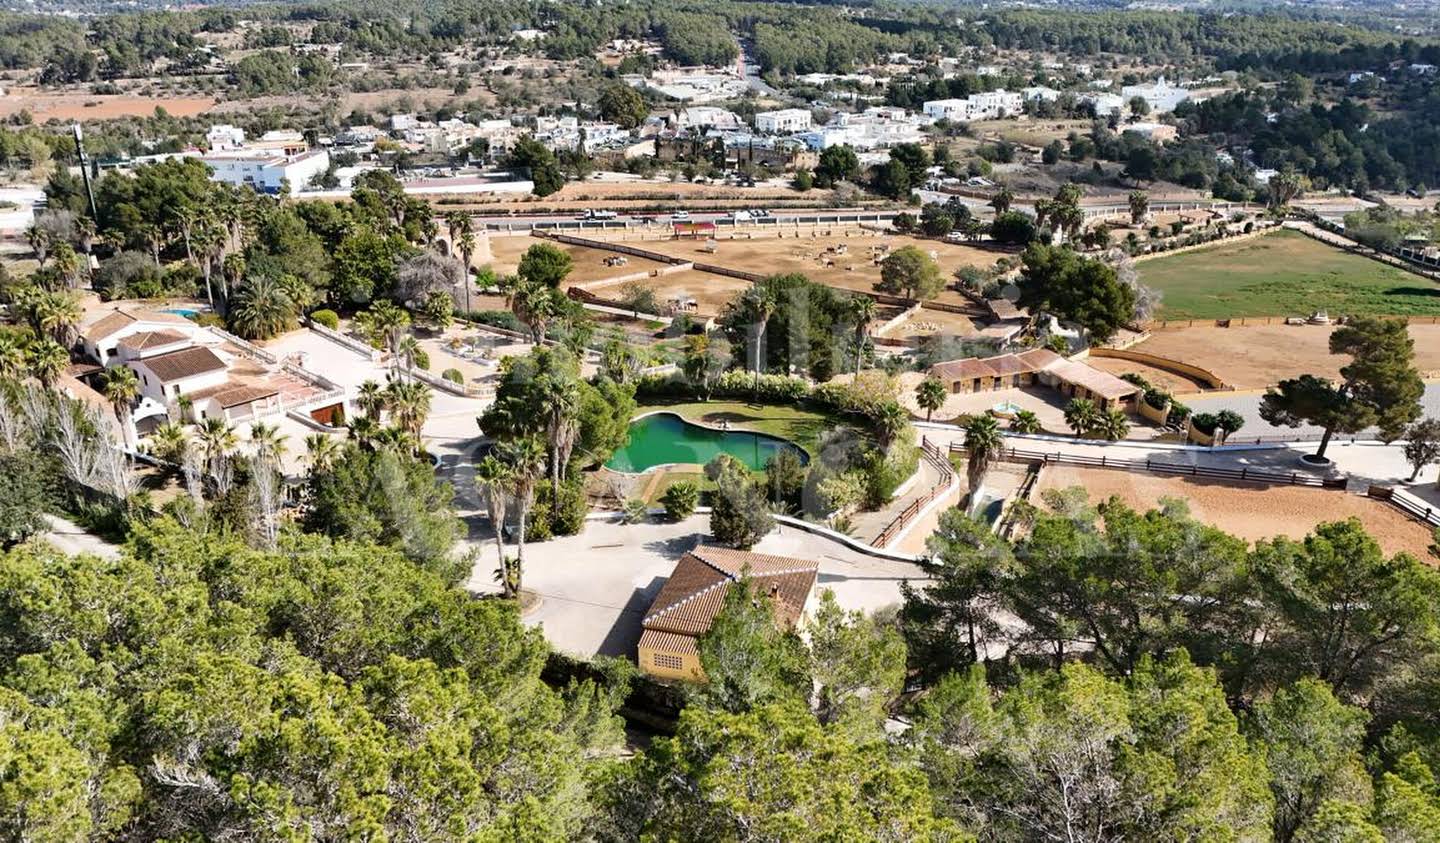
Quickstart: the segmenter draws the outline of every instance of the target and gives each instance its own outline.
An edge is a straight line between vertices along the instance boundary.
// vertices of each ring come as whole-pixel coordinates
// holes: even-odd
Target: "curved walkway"
[[[708,539],[708,515],[697,515],[678,523],[653,521],[628,526],[616,520],[589,520],[580,534],[527,545],[523,586],[540,596],[540,605],[523,619],[527,624],[541,627],[550,643],[562,651],[586,658],[598,654],[633,657],[646,609],[682,554]],[[818,589],[832,589],[843,607],[871,612],[901,603],[900,582],[924,580],[924,571],[914,563],[877,558],[855,551],[834,540],[781,524],[753,549],[757,552],[815,560],[819,563]],[[475,542],[475,564],[466,587],[477,593],[498,593],[493,577],[497,562],[493,541]]]

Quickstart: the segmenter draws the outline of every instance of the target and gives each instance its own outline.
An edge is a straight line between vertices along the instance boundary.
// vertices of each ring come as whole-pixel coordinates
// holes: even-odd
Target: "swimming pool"
[[[795,452],[802,463],[808,463],[808,456],[803,449],[784,439],[747,431],[721,431],[689,423],[676,414],[663,412],[648,415],[630,422],[628,444],[617,450],[605,466],[613,470],[628,473],[643,472],[660,465],[675,464],[705,464],[721,453],[731,454],[753,470],[763,469],[767,461],[777,453],[786,450]]]
[[[199,312],[197,309],[189,308],[182,308],[176,307],[174,308],[165,308],[162,312],[174,314],[182,316],[188,319],[194,319]]]

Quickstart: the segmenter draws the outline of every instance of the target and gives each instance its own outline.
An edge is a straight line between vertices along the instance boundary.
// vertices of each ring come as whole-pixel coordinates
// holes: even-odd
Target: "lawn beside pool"
[[[1221,244],[1177,255],[1160,257],[1137,263],[1140,282],[1163,292],[1160,319],[1209,319],[1252,316],[1300,316],[1324,309],[1331,315],[1440,315],[1440,285],[1416,274],[1326,245],[1298,232],[1283,230],[1237,243]]]
[[[686,420],[713,427],[727,421],[731,429],[750,430],[789,440],[813,456],[821,434],[826,430],[836,427],[838,423],[821,414],[787,405],[750,404],[738,401],[717,400],[706,402],[672,403],[642,403],[639,409],[642,414],[661,410],[676,414]]]

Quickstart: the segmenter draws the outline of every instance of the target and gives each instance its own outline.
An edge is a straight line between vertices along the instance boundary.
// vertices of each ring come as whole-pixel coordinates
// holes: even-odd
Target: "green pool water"
[[[688,423],[673,413],[655,413],[633,421],[629,428],[629,439],[626,445],[616,451],[606,466],[613,470],[630,473],[642,472],[656,466],[676,463],[705,464],[721,453],[730,454],[754,470],[763,469],[767,461],[781,450],[791,450],[798,455],[802,463],[808,462],[808,456],[801,448],[786,440],[762,434],[744,431],[720,431]]]

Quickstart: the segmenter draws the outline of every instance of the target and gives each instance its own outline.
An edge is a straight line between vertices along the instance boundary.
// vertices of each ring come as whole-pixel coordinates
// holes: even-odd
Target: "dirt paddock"
[[[1131,349],[1208,368],[1237,389],[1258,389],[1307,373],[1336,378],[1347,357],[1329,354],[1328,342],[1333,327],[1268,325],[1221,328],[1210,326],[1160,330]],[[1409,331],[1415,342],[1416,365],[1423,373],[1440,374],[1440,324],[1412,324]],[[1109,372],[1140,370],[1111,367],[1124,361],[1094,360]]]
[[[1094,503],[1117,495],[1124,503],[1141,511],[1156,507],[1162,497],[1186,499],[1193,517],[1250,542],[1282,535],[1299,540],[1321,523],[1358,517],[1388,555],[1406,551],[1422,561],[1432,561],[1427,549],[1431,542],[1430,531],[1389,504],[1339,490],[1294,486],[1276,486],[1168,476],[1120,470],[1053,465],[1042,468],[1036,488],[1037,503],[1039,491],[1082,486]]]
[[[529,247],[542,243],[548,243],[558,247],[570,255],[573,262],[573,268],[566,281],[571,284],[588,282],[666,268],[665,263],[627,255],[625,265],[607,266],[604,260],[616,257],[617,253],[607,250],[569,245],[530,236],[490,236],[488,240],[488,260],[484,254],[477,253],[475,261],[478,265],[488,263],[497,274],[506,275],[515,273],[521,258]]]
[[[751,283],[741,279],[711,274],[693,270],[687,270],[644,279],[638,282],[653,289],[657,299],[662,306],[674,299],[694,298],[697,308],[691,313],[703,316],[718,316],[726,304],[751,287]],[[604,298],[616,298],[620,293],[623,285],[619,283],[589,288],[592,292]]]
[[[760,237],[755,239],[719,239],[714,253],[707,251],[703,240],[676,239],[633,242],[629,245],[680,258],[764,275],[799,273],[819,283],[851,291],[871,292],[880,278],[880,267],[876,261],[892,250],[910,244],[934,254],[948,284],[956,270],[964,266],[989,267],[1002,255],[970,246],[891,235],[857,234],[848,236],[838,233],[821,236]],[[936,297],[937,302],[966,305],[969,301],[951,288]]]

